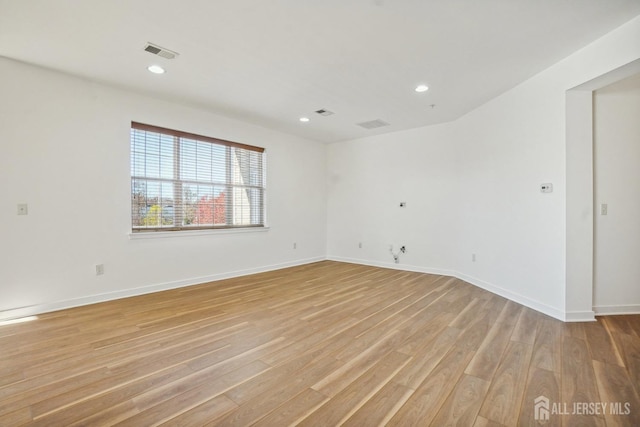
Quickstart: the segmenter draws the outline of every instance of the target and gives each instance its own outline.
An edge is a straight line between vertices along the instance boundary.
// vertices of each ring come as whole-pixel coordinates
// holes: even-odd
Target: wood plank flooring
[[[534,399],[542,395],[549,399],[549,426],[640,426],[640,316],[605,316],[592,323],[566,324],[453,278],[326,261],[313,264],[46,314],[31,322],[0,326],[0,426],[252,426],[377,426],[542,426],[534,417]]]

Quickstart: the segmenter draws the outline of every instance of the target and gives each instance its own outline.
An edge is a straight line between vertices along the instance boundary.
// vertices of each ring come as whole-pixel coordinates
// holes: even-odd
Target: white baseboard
[[[343,262],[391,269],[415,272],[438,275],[449,276],[454,276],[453,271],[449,270],[416,266],[399,263],[380,262],[360,259],[333,256],[329,256],[325,259],[332,261]]]
[[[594,311],[575,311],[573,312],[566,312],[563,320],[566,322],[591,322],[596,320]]]
[[[456,271],[418,266],[381,262],[334,256],[310,258],[272,265],[211,275],[117,291],[51,303],[46,303],[0,311],[0,321],[13,319],[118,299],[178,288],[247,275],[271,271],[327,260],[379,267],[400,270],[455,277],[493,293],[560,320],[567,322],[576,322],[595,321],[595,315],[622,314],[640,314],[640,305],[616,306],[604,306],[594,307],[595,311],[577,312],[566,312],[492,284]]]
[[[497,286],[465,274],[456,271],[425,267],[412,266],[400,263],[399,264],[373,261],[333,256],[327,256],[329,260],[394,269],[441,275],[454,277],[486,290],[492,293],[499,295],[532,309],[562,321],[578,322],[581,321],[591,321],[595,320],[593,312],[583,313],[573,313],[569,319],[564,311]]]
[[[321,257],[310,258],[272,265],[205,276],[129,289],[88,296],[69,300],[40,304],[0,311],[0,321],[8,320],[45,313],[92,304],[141,295],[189,286],[236,277],[277,270],[285,268],[308,264],[324,260],[327,258]]]
[[[631,305],[599,306],[594,306],[595,316],[611,315],[619,315],[636,314],[640,314],[640,304],[635,304]]]
[[[537,311],[562,321],[569,321],[566,317],[566,313],[563,311],[527,297],[473,277],[462,273],[456,272],[455,277],[476,286],[520,304]],[[570,320],[573,321],[580,321],[578,320]]]

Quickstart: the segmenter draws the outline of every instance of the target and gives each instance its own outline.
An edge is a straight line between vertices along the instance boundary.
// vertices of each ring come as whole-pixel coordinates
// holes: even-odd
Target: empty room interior
[[[215,0],[155,1],[0,0],[0,249],[0,426],[339,426],[640,426],[640,10],[640,0],[403,0],[303,1]]]

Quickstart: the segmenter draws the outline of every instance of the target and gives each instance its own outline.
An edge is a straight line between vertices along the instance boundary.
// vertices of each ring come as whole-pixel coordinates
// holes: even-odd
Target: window
[[[136,232],[253,227],[265,227],[265,172],[263,148],[132,122],[131,129],[131,201],[132,231]]]

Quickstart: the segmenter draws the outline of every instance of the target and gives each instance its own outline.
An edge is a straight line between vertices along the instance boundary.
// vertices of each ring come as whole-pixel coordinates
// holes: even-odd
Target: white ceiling
[[[0,55],[162,97],[207,107],[219,113],[322,142],[333,142],[454,120],[640,14],[640,0],[158,0],[0,0]],[[148,41],[181,53],[174,61],[160,58],[142,50]],[[356,123],[379,119],[392,125],[372,130],[361,129]],[[156,62],[168,70],[164,75],[152,75],[145,68]],[[428,83],[430,91],[420,94],[413,90],[418,83]],[[313,112],[324,107],[336,113],[324,118]],[[297,119],[306,115],[312,120],[304,125]]]

